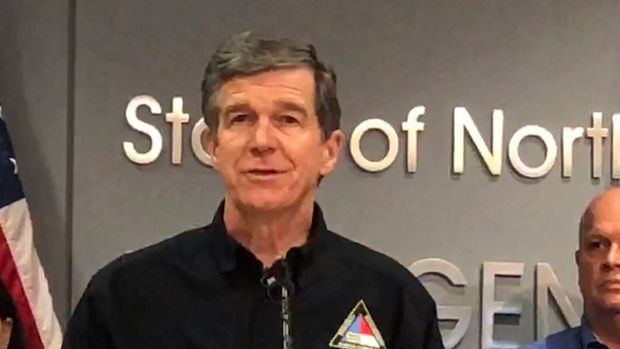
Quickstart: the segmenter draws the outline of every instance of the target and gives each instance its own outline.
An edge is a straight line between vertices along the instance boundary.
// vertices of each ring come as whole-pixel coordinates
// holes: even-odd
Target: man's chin
[[[601,310],[606,311],[610,311],[616,313],[620,313],[620,295],[616,294],[607,294],[598,302],[598,306]]]
[[[304,198],[297,194],[283,188],[271,189],[260,189],[243,191],[239,191],[229,196],[236,204],[240,209],[249,210],[255,212],[271,212],[275,211],[286,210],[292,207],[299,205]]]
[[[250,197],[243,200],[243,205],[246,209],[251,210],[257,212],[267,212],[280,210],[285,208],[288,206],[287,203],[280,199],[273,197]]]
[[[617,296],[615,299],[607,300],[605,302],[605,308],[616,313],[620,313],[620,298],[619,300]]]

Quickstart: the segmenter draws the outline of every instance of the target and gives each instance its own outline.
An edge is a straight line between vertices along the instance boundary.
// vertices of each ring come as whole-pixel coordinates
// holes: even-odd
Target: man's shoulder
[[[558,332],[554,333],[536,342],[526,346],[525,346],[520,349],[577,349],[581,348],[580,327],[574,327]]]
[[[346,263],[351,264],[363,269],[367,272],[373,274],[385,284],[390,284],[402,288],[404,292],[410,293],[423,299],[432,300],[429,294],[419,280],[405,267],[393,258],[371,248],[333,232],[330,232],[338,245],[338,249],[332,249],[331,256],[339,259]]]
[[[107,265],[106,268],[132,267],[131,266],[154,261],[163,261],[181,258],[186,258],[203,249],[205,245],[208,245],[209,237],[209,225],[206,226],[187,230],[165,239],[137,250],[125,253]]]
[[[416,280],[412,273],[407,270],[404,266],[390,256],[333,232],[330,232],[333,236],[338,245],[338,249],[333,249],[331,255],[334,257],[358,266],[385,278],[390,279],[397,282],[406,283]]]
[[[171,270],[177,267],[182,268],[187,265],[190,265],[197,254],[201,253],[204,255],[205,249],[209,244],[210,237],[209,232],[209,225],[205,227],[190,229],[158,242],[140,249],[122,254],[99,270],[92,278],[91,283],[94,286],[113,283],[120,279],[126,280],[130,279],[138,282],[144,278],[164,270]]]
[[[534,343],[521,347],[521,349],[544,349],[548,348],[546,346],[545,338]]]

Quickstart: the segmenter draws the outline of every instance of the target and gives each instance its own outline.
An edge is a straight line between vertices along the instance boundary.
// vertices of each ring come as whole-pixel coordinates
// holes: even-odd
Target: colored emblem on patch
[[[386,349],[384,341],[377,327],[372,318],[368,309],[363,300],[360,300],[349,314],[328,346],[332,348],[345,349]]]

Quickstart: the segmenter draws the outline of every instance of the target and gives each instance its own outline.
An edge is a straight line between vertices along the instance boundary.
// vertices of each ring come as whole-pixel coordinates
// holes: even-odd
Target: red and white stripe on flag
[[[23,337],[26,347],[32,349],[57,349],[61,347],[62,341],[62,333],[55,313],[47,281],[34,246],[32,225],[27,203],[18,176],[18,168],[5,123],[1,116],[0,108],[0,280],[5,288],[9,291],[17,310],[23,333]]]

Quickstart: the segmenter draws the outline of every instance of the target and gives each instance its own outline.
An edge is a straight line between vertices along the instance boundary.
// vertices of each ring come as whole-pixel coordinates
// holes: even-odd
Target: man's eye
[[[592,241],[587,244],[588,248],[592,250],[596,250],[600,249],[605,248],[607,244],[605,242],[601,241]]]
[[[286,115],[281,115],[280,118],[279,118],[282,123],[288,125],[295,125],[299,124],[299,120],[295,117],[290,115],[288,115],[284,114]]]
[[[249,115],[247,114],[235,114],[230,116],[230,122],[231,124],[242,123],[249,121]]]

